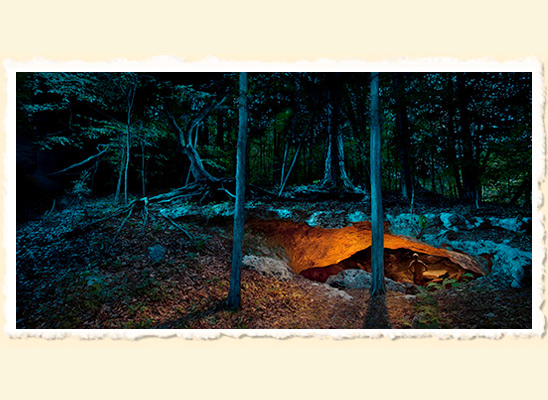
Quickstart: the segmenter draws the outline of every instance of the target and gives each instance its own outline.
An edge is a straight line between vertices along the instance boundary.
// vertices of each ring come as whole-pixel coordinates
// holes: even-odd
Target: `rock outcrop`
[[[267,276],[273,277],[279,280],[289,280],[294,277],[294,273],[288,265],[284,262],[273,258],[267,257],[260,257],[252,255],[245,255],[242,262],[244,267],[250,268],[255,270]]]
[[[350,269],[340,272],[339,274],[329,277],[326,282],[329,285],[339,289],[370,289],[372,280],[371,274],[365,271],[361,270]],[[389,290],[405,293],[406,291],[406,285],[401,283],[396,282],[390,279],[385,278],[386,289]]]

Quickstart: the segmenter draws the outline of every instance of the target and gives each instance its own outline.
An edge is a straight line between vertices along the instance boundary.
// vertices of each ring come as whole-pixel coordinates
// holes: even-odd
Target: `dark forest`
[[[205,73],[18,73],[17,78],[16,153],[17,285],[17,328],[22,329],[385,329],[530,329],[532,325],[532,78],[530,73]]]

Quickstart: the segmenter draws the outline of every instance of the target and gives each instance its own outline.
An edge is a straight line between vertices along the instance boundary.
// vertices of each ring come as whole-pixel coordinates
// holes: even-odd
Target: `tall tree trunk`
[[[119,174],[115,196],[115,202],[116,204],[119,200],[121,188],[121,184],[124,171],[126,153],[125,151],[121,154],[122,156],[120,162]]]
[[[383,218],[381,177],[381,134],[380,119],[379,96],[379,73],[371,73],[371,133],[370,144],[371,174],[371,182],[372,244],[372,280],[370,292],[372,296],[381,295],[385,293],[383,256],[384,250],[384,241]]]
[[[145,141],[143,138],[141,141],[141,157],[142,155],[141,164],[141,168],[142,188],[142,197],[146,197],[146,165],[145,160],[146,156],[145,151]]]
[[[340,86],[341,84],[339,74],[334,74],[329,74],[327,79],[328,93],[328,105],[327,110],[328,122],[327,133],[328,131],[327,146],[327,152],[324,171],[324,178],[321,185],[328,187],[343,189],[355,189],[347,176],[344,159],[344,150],[342,133],[339,128],[340,110]]]
[[[239,104],[239,130],[237,148],[236,192],[236,197],[234,223],[232,260],[229,293],[227,299],[227,306],[232,309],[240,307],[240,287],[241,275],[242,253],[242,247],[244,228],[244,212],[245,190],[245,164],[246,146],[248,123],[247,88],[248,84],[247,77],[247,73],[241,72],[239,82],[240,89]]]
[[[410,168],[408,152],[409,146],[409,134],[407,112],[407,107],[405,95],[405,84],[404,75],[401,76],[401,86],[400,83],[400,73],[393,73],[393,84],[396,95],[395,99],[396,107],[397,135],[399,142],[399,151],[401,171],[401,193],[403,198],[409,199],[411,195],[412,178]]]
[[[128,200],[127,180],[129,164],[130,150],[130,115],[128,110],[128,119],[126,137],[126,155],[125,159],[124,176],[124,203],[127,204]]]
[[[217,130],[215,140],[215,144],[218,148],[222,149],[224,145],[224,137],[225,131],[224,120],[223,111],[218,109],[217,114]]]
[[[436,171],[434,157],[434,150],[433,148],[431,152],[430,150],[430,170],[431,186],[431,190],[435,195],[436,191],[436,178],[435,180],[436,175]]]
[[[287,142],[282,166],[281,181],[280,192],[279,190],[278,197],[282,194],[289,177],[292,171],[299,154],[300,149],[305,139],[304,139],[308,134],[309,129],[314,119],[314,114],[312,114],[303,133],[303,137],[300,141],[294,155],[293,160],[287,172],[284,177],[285,166],[287,155],[288,155],[289,141]]]
[[[136,90],[138,85],[136,80],[126,91],[122,86],[122,91],[126,97],[128,108],[127,112],[126,135],[126,152],[124,172],[124,203],[127,204],[128,200],[128,187],[127,180],[129,164],[130,153],[131,127],[131,114],[134,103]]]
[[[471,200],[477,200],[477,190],[478,176],[479,172],[476,166],[476,162],[473,149],[473,140],[470,125],[468,111],[468,102],[467,93],[465,85],[465,77],[463,73],[457,74],[457,101],[460,114],[460,126],[463,149],[462,158],[463,158],[461,170],[462,170],[463,186],[464,198]]]
[[[281,196],[282,194],[288,179],[292,171],[296,161],[303,141],[301,141],[298,146],[296,150],[294,155],[293,160],[289,168],[285,177],[284,179],[282,176],[283,181],[279,191],[278,196]]]
[[[448,81],[448,90],[449,94],[448,111],[448,136],[449,150],[447,154],[451,172],[452,172],[456,187],[457,195],[453,197],[459,197],[463,195],[463,192],[460,174],[460,167],[459,167],[456,155],[458,151],[458,147],[456,137],[457,135],[455,125],[455,105],[454,101],[455,97],[455,92],[453,82],[453,77],[449,74]]]
[[[283,190],[285,175],[285,167],[288,153],[289,147],[289,139],[286,143],[283,160],[282,163],[281,167],[280,182],[280,186],[282,189],[280,190]]]

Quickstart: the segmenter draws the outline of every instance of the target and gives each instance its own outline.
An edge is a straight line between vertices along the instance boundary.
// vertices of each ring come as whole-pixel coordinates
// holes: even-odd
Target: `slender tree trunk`
[[[370,291],[372,296],[381,295],[385,293],[383,256],[384,250],[384,241],[383,218],[381,177],[381,134],[380,119],[379,96],[379,73],[371,73],[371,136],[370,140],[371,144],[370,156],[371,162],[371,170],[372,232],[372,282]]]
[[[286,143],[283,160],[281,167],[280,186],[282,189],[283,190],[284,181],[285,175],[285,167],[288,153],[289,145],[289,139]]]
[[[293,160],[288,170],[286,175],[284,176],[285,167],[287,155],[288,155],[289,141],[287,143],[284,155],[284,159],[283,161],[282,168],[281,185],[280,190],[278,196],[281,196],[290,175],[292,171],[299,154],[300,149],[305,139],[301,139],[297,148],[294,155]],[[303,137],[306,137],[309,129],[314,119],[314,115],[312,115],[309,120],[303,134]]]
[[[458,146],[456,138],[457,135],[455,125],[455,109],[454,100],[455,96],[452,76],[449,76],[448,85],[449,98],[448,109],[448,140],[449,144],[448,159],[456,187],[457,194],[453,196],[458,197],[462,196],[463,192],[460,175],[460,167],[456,155],[458,152]],[[455,192],[454,187],[452,192]]]
[[[430,158],[430,170],[431,186],[431,190],[435,195],[436,191],[436,185],[435,178],[436,172],[434,158],[433,153],[434,155],[434,151],[433,149],[430,153],[431,157]]]
[[[245,165],[246,145],[248,125],[247,86],[247,73],[241,72],[239,82],[240,89],[239,104],[239,130],[237,148],[236,192],[236,198],[234,224],[232,261],[229,292],[227,300],[227,306],[232,309],[240,307],[240,287],[241,275],[242,253],[242,245],[244,230],[244,212],[245,190]]]
[[[337,128],[337,145],[338,157],[337,157],[339,165],[338,166],[338,170],[340,175],[340,179],[344,187],[348,187],[350,180],[347,174],[345,165],[344,143],[343,136],[342,132]]]
[[[276,124],[276,117],[274,117],[273,132],[273,155],[272,153],[273,159],[272,163],[274,168],[271,168],[271,172],[270,181],[272,185],[275,185],[276,178],[276,174],[279,169],[280,157],[279,152],[279,141]],[[276,116],[276,112],[274,112],[274,116]]]
[[[473,150],[473,142],[468,113],[468,102],[465,84],[465,77],[462,73],[457,75],[457,99],[460,115],[460,124],[463,147],[462,175],[463,181],[464,198],[475,201],[477,194],[478,171],[476,167],[476,163]]]
[[[218,148],[222,149],[224,145],[224,136],[225,130],[223,112],[222,110],[218,110],[217,113],[217,130],[216,135],[215,144]]]
[[[390,153],[390,149],[387,145],[387,160],[386,164],[385,164],[388,171],[388,190],[390,193],[391,189],[392,175],[392,170]]]
[[[282,196],[281,195],[284,189],[288,179],[292,171],[298,156],[302,144],[302,140],[298,146],[296,150],[294,155],[293,160],[287,172],[287,174],[283,180],[278,196]]]
[[[340,110],[340,76],[336,73],[328,75],[328,106],[327,110],[328,124],[328,128],[327,153],[324,171],[324,178],[321,185],[328,187],[353,189],[353,186],[348,177],[346,171],[344,159],[344,150],[342,134],[339,128]]]
[[[400,86],[400,74],[394,72],[393,77],[393,82],[396,95],[395,99],[396,107],[397,134],[399,142],[399,151],[401,170],[401,193],[404,199],[409,199],[411,195],[411,175],[408,152],[409,144],[409,136],[407,112],[407,108],[405,96],[405,82],[402,75],[402,83]]]
[[[129,164],[130,153],[131,125],[131,113],[135,98],[136,91],[137,87],[137,81],[132,86],[127,89],[127,92],[122,88],[127,100],[128,108],[127,114],[126,135],[126,152],[124,172],[124,203],[128,203],[128,187],[127,180]]]
[[[127,180],[128,170],[129,166],[130,148],[130,138],[129,113],[128,116],[128,121],[126,139],[126,155],[125,159],[124,176],[124,202],[126,205],[128,201]]]
[[[141,153],[142,157],[141,164],[142,187],[142,197],[146,197],[146,183],[145,156],[146,158],[145,151],[145,143],[144,139],[142,140],[141,141]]]
[[[115,202],[116,204],[119,200],[121,188],[121,184],[123,175],[125,162],[126,152],[123,152],[121,157],[120,164],[119,175],[117,185],[115,196]]]

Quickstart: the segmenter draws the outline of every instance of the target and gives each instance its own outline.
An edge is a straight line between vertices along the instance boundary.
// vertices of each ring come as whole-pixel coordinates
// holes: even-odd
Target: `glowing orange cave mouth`
[[[370,222],[361,222],[339,229],[328,229],[309,226],[303,223],[275,220],[271,221],[255,220],[248,223],[252,230],[263,233],[272,244],[282,246],[290,259],[290,266],[295,272],[313,280],[324,282],[328,277],[346,269],[362,269],[371,272],[371,253],[372,235]],[[435,247],[385,232],[384,237],[385,254],[384,259],[385,276],[400,282],[414,282],[408,270],[414,252],[419,254],[419,259],[427,265],[428,269],[424,274],[426,281],[438,281],[447,277],[459,280],[464,273],[469,273],[476,277],[485,275],[489,272],[487,267],[474,258],[463,253]]]

